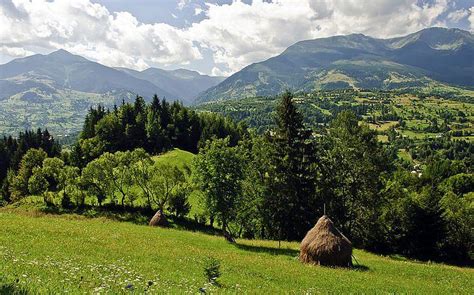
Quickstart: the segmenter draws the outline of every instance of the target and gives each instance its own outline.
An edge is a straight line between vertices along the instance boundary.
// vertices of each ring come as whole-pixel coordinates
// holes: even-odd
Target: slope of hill
[[[357,34],[302,41],[291,46],[279,55],[262,62],[250,65],[200,95],[197,102],[202,102],[222,99],[274,95],[288,89],[309,91],[315,89],[354,88],[373,88],[386,89],[414,87],[443,83],[448,83],[463,86],[474,86],[474,36],[469,32],[457,29],[430,28],[404,37],[384,40]]]
[[[163,229],[104,219],[89,219],[75,215],[45,215],[37,211],[24,212],[17,209],[1,209],[0,214],[0,292],[8,294],[23,291],[37,293],[146,293],[199,293],[201,288],[206,288],[205,292],[234,293],[404,293],[429,294],[470,294],[474,287],[474,273],[472,269],[455,267],[432,263],[419,263],[399,258],[388,258],[357,250],[354,254],[361,266],[352,270],[303,265],[297,259],[299,244],[283,242],[280,249],[277,241],[262,241],[238,240],[236,245],[228,243],[221,237],[175,229]],[[220,260],[222,273],[219,286],[208,286],[203,274],[204,259],[209,256]]]

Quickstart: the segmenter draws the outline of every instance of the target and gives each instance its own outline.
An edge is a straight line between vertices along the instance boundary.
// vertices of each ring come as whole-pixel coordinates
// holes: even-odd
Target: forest
[[[394,253],[423,260],[433,260],[472,266],[474,255],[473,246],[474,208],[473,144],[448,132],[438,137],[416,141],[401,135],[391,128],[384,131],[388,139],[382,142],[378,131],[370,128],[370,117],[367,121],[368,106],[333,106],[338,109],[331,116],[325,114],[319,126],[300,105],[299,99],[288,91],[276,98],[270,116],[254,116],[264,121],[264,128],[252,128],[229,117],[204,110],[190,109],[177,102],[170,103],[155,96],[148,104],[138,95],[134,103],[123,103],[110,109],[99,106],[89,110],[77,142],[67,147],[61,147],[47,130],[28,131],[0,139],[0,203],[4,205],[20,202],[32,195],[42,197],[45,207],[80,213],[89,209],[152,212],[160,209],[167,215],[217,227],[230,240],[238,237],[292,241],[300,240],[322,214],[328,214],[356,247],[383,254]],[[189,166],[179,167],[155,161],[156,156],[176,148],[196,154]],[[377,111],[380,119],[404,121],[388,107]],[[199,216],[190,216],[192,198],[197,198],[205,211]],[[415,165],[405,158],[416,159]],[[321,98],[320,103],[332,103]]]

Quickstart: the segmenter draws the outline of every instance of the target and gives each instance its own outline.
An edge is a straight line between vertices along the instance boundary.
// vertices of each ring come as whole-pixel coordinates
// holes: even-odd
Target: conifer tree
[[[274,133],[269,138],[273,147],[271,158],[271,164],[270,179],[268,185],[268,192],[264,200],[265,218],[268,233],[274,238],[292,240],[302,238],[315,219],[314,202],[314,175],[312,168],[314,161],[314,145],[311,141],[311,133],[305,130],[301,116],[294,102],[292,93],[286,91],[282,96],[277,109],[276,122],[277,127]]]

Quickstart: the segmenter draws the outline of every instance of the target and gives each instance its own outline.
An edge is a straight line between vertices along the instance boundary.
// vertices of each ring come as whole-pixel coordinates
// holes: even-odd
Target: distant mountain
[[[359,34],[344,36],[337,36],[299,42],[291,46],[279,55],[262,62],[251,64],[200,95],[196,103],[222,99],[274,95],[286,89],[301,90],[349,88],[373,88],[386,89],[425,86],[434,83],[445,83],[463,86],[474,86],[474,35],[469,32],[458,29],[430,28],[404,37],[389,39],[378,39]]]
[[[55,134],[68,134],[77,132],[80,128],[88,108],[99,103],[109,107],[124,100],[129,101],[138,94],[149,100],[155,93],[161,98],[165,97],[169,100],[181,100],[188,105],[202,91],[221,82],[224,78],[205,76],[193,71],[183,70],[167,71],[153,68],[140,72],[132,70],[111,68],[70,53],[64,50],[59,50],[47,55],[39,54],[14,60],[0,66],[0,134],[17,132],[26,128],[46,127]]]
[[[137,71],[124,68],[117,68],[117,69],[137,78],[148,81],[183,100],[186,103],[192,103],[198,94],[222,82],[226,78],[204,75],[197,72],[184,69],[170,70],[166,70],[155,68],[150,68],[143,71]]]
[[[178,98],[148,81],[136,78],[118,70],[88,60],[80,56],[72,54],[64,50],[59,50],[47,55],[35,55],[24,58],[14,60],[6,64],[0,66],[0,98],[5,99],[13,95],[26,91],[31,93],[37,90],[38,98],[58,95],[58,90],[70,90],[88,93],[93,93],[100,94],[113,92],[116,93],[124,93],[128,92],[149,97],[156,93],[160,96],[167,96],[171,98]]]

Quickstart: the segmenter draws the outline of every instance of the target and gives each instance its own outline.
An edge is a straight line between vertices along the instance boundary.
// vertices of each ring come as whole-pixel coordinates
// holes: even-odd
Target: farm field
[[[75,215],[46,215],[37,211],[7,208],[0,211],[0,293],[28,292],[45,293],[127,293],[133,290],[139,293],[146,291],[153,293],[198,293],[200,288],[223,293],[248,292],[283,293],[348,293],[353,292],[368,293],[471,294],[474,287],[474,270],[467,268],[462,268],[438,264],[420,263],[397,258],[380,257],[357,249],[354,254],[361,266],[352,270],[328,268],[304,265],[297,260],[299,244],[283,242],[279,250],[277,241],[238,240],[236,245],[229,244],[221,237],[195,232],[156,228],[109,220],[104,218],[89,219]],[[220,260],[222,273],[219,286],[207,286],[203,273],[204,258],[209,256]]]
[[[362,122],[368,123],[369,127],[383,135],[393,127],[400,136],[415,140],[421,140],[427,138],[433,138],[445,133],[451,134],[453,139],[464,139],[470,141],[474,130],[474,103],[472,91],[464,90],[457,90],[456,95],[444,93],[429,95],[410,93],[367,91],[341,90],[337,91],[323,91],[299,95],[294,99],[305,117],[305,122],[308,126],[317,127],[330,121],[339,111],[348,109],[353,111],[359,115]],[[238,120],[243,120],[251,127],[255,127],[259,131],[267,130],[274,124],[273,117],[274,106],[276,102],[275,98],[256,97],[236,100],[228,100],[206,103],[196,106],[196,110],[218,112]],[[387,137],[382,136],[378,138],[383,142],[387,141]]]

